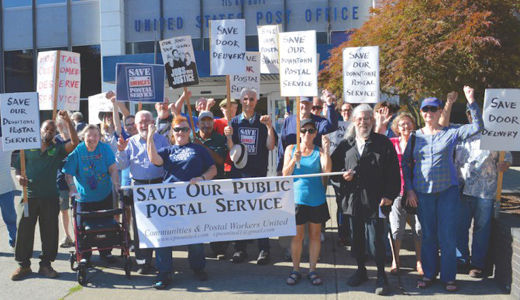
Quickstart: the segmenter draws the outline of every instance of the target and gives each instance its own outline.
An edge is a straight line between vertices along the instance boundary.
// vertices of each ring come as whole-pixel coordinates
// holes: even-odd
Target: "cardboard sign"
[[[75,111],[79,110],[80,104],[81,71],[80,60],[80,54],[66,51],[48,51],[38,53],[37,84],[37,90],[39,98],[39,105],[41,110],[53,110],[53,102],[56,97],[57,100],[57,110],[71,110]],[[58,94],[55,98],[55,85],[58,85]],[[55,74],[58,68],[59,75]]]
[[[278,34],[282,31],[280,23],[277,25],[271,25],[257,26],[259,47],[259,51],[261,56],[260,61],[261,65],[260,69],[261,73],[272,74],[279,74],[279,57],[278,38]]]
[[[314,96],[318,96],[317,71],[317,64],[316,32],[313,30],[306,31],[279,33],[280,53],[280,87],[282,97]]]
[[[257,52],[246,52],[246,73],[242,75],[230,75],[230,83],[231,97],[235,99],[240,99],[240,92],[245,88],[253,89],[257,91],[257,98],[259,98],[260,90],[260,54]]]
[[[113,105],[110,100],[106,98],[106,93],[101,93],[88,97],[88,111],[89,119],[88,124],[99,124],[103,122],[99,118],[99,112],[108,112],[113,113]]]
[[[501,151],[520,151],[520,89],[486,89],[485,96],[483,118],[485,128],[482,132],[482,136],[480,146],[481,149]]]
[[[246,69],[246,61],[245,57],[246,53],[245,34],[245,19],[234,19],[230,20],[209,20],[210,30],[210,75],[223,75],[244,74]]]
[[[38,94],[35,92],[28,92],[26,93],[16,93],[0,94],[2,139],[3,151],[19,150],[24,149],[36,149],[41,147],[41,138],[40,131]]]
[[[177,88],[195,85],[199,83],[198,73],[192,44],[191,36],[182,36],[160,41],[160,46],[165,69],[167,79],[170,87]]]
[[[133,190],[134,202],[134,208],[140,248],[155,248],[217,241],[244,240],[280,236],[290,236],[296,233],[293,179],[280,177],[260,178],[206,181],[195,184],[187,182],[180,182],[157,185],[134,186]]]
[[[370,47],[355,47],[345,48],[343,51],[343,88],[344,100],[349,103],[377,103],[379,100],[380,89],[379,70],[379,46],[372,46]]]
[[[116,66],[116,96],[118,101],[145,102],[163,102],[164,94],[164,87],[165,69],[163,65],[151,64],[136,64],[118,63]]]

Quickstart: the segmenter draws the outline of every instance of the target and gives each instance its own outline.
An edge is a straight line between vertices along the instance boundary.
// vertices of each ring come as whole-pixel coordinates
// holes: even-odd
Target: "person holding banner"
[[[321,224],[330,219],[326,198],[325,189],[328,179],[325,177],[311,177],[307,178],[295,178],[294,183],[296,210],[296,216],[297,234],[292,238],[291,247],[291,256],[293,264],[293,270],[285,282],[289,285],[294,285],[301,279],[300,266],[300,261],[306,224],[309,223],[309,262],[310,266],[309,270],[308,277],[312,285],[321,285],[322,281],[316,271],[316,267],[319,256],[321,244],[320,236],[321,232]],[[314,144],[314,139],[317,134],[315,122],[311,119],[302,120],[301,127],[302,140],[298,151],[294,145],[289,145],[285,152],[283,176],[306,174],[329,173],[331,169],[331,160],[328,154],[328,146],[322,149]],[[297,163],[300,163],[300,168],[295,168]]]
[[[15,259],[20,265],[11,276],[11,280],[20,280],[31,274],[30,259],[33,254],[35,222],[39,221],[42,249],[40,267],[38,273],[49,278],[55,278],[59,274],[50,266],[57,256],[59,230],[58,226],[59,204],[56,178],[57,170],[61,167],[63,159],[79,145],[79,140],[73,124],[66,111],[59,111],[58,115],[65,121],[71,137],[70,141],[64,144],[57,144],[53,141],[57,131],[56,123],[51,120],[44,121],[41,126],[41,148],[29,150],[25,152],[26,170],[26,176],[21,176],[20,168],[21,164],[20,159],[15,163],[16,177],[20,185],[27,186],[28,206],[29,216],[24,216],[22,202],[19,207],[20,211],[18,217],[18,227],[15,250]]]
[[[243,144],[247,150],[247,163],[242,169],[233,164],[230,175],[231,178],[263,177],[267,176],[268,157],[269,151],[273,150],[276,144],[277,136],[275,132],[269,115],[261,116],[254,111],[257,103],[257,94],[256,90],[244,88],[241,92],[241,97],[242,113],[232,119],[230,124],[225,128],[224,132],[227,138],[228,149],[232,149],[235,144]],[[259,254],[256,262],[261,265],[268,264],[270,257],[270,246],[268,238],[258,239]],[[232,260],[233,263],[242,263],[247,257],[247,240],[235,241],[235,250]]]
[[[333,171],[345,171],[344,175],[335,180],[340,182],[340,190],[342,194],[341,206],[344,214],[348,215],[353,237],[351,251],[357,262],[358,269],[348,280],[349,286],[358,286],[368,280],[367,271],[365,266],[366,258],[366,247],[375,260],[377,267],[377,276],[375,294],[380,295],[385,295],[389,293],[389,286],[385,271],[385,215],[390,211],[393,201],[399,194],[401,184],[398,157],[392,144],[386,136],[373,132],[375,124],[373,109],[367,104],[360,104],[353,111],[353,122],[347,131],[346,138],[339,144],[331,155]]]
[[[439,270],[441,280],[445,285],[446,291],[453,292],[458,289],[455,281],[457,268],[456,261],[456,242],[457,210],[459,198],[458,178],[453,160],[454,151],[457,143],[466,139],[483,129],[483,124],[478,106],[474,98],[474,91],[470,86],[465,86],[464,91],[472,117],[472,123],[458,127],[444,127],[438,123],[440,122],[442,102],[436,98],[427,98],[423,100],[420,109],[426,126],[416,131],[416,141],[413,150],[409,142],[403,156],[403,171],[408,205],[418,208],[418,214],[422,229],[422,244],[421,257],[424,275],[418,282],[418,288],[427,288],[432,284]],[[414,160],[413,170],[409,168]],[[439,267],[439,246],[441,254]]]
[[[163,182],[169,182],[190,181],[193,185],[200,181],[211,180],[218,173],[213,159],[209,153],[203,146],[190,142],[190,129],[187,118],[178,115],[172,122],[173,138],[175,141],[173,145],[157,150],[155,145],[154,136],[156,129],[154,125],[149,125],[147,141],[147,147],[148,157],[151,163],[159,167],[163,166],[165,173]],[[170,284],[172,277],[172,247],[155,248],[156,254],[156,266],[159,271],[157,279],[152,286],[157,289],[164,289]],[[192,244],[187,246],[189,251],[188,258],[191,268],[198,279],[203,281],[208,279],[208,274],[204,271],[205,265],[205,257],[203,244]]]

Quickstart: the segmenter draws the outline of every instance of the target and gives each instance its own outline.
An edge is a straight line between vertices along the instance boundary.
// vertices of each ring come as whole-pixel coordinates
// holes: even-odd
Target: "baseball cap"
[[[420,107],[421,111],[424,107],[429,106],[438,107],[442,107],[442,101],[434,97],[424,98],[423,100]]]

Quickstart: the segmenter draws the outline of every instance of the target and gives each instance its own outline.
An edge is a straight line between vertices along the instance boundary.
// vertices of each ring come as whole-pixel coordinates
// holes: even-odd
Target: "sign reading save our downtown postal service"
[[[293,192],[293,178],[275,177],[273,178],[256,178],[208,181],[192,184],[185,182],[138,186],[133,186],[134,206],[140,248],[153,248],[219,241],[253,239],[280,236],[291,236],[296,234],[295,211]]]
[[[143,102],[163,102],[164,94],[164,87],[165,69],[163,65],[153,64],[142,64],[118,63],[116,66],[116,96],[118,101]]]
[[[380,82],[379,77],[379,46],[369,46],[367,47],[348,47],[343,50],[343,93],[345,101],[351,103],[377,103],[379,99]]]
[[[481,149],[500,151],[520,151],[520,89],[485,89],[484,109],[483,114],[484,128],[482,132],[482,136],[480,145]]]
[[[280,74],[281,97],[315,96],[318,96],[317,72],[318,68],[316,38],[316,31],[313,30],[309,31],[304,31],[279,33]]]
[[[1,118],[2,138],[3,151],[40,148],[41,144],[38,94],[35,92],[29,92],[25,93],[16,93],[0,94]]]
[[[245,19],[233,19],[229,20],[209,20],[210,34],[210,75],[221,75],[244,74],[246,71],[246,63],[245,24]]]

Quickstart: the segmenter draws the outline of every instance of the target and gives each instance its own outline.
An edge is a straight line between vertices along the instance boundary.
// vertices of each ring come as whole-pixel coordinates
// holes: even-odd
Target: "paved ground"
[[[336,224],[331,221],[327,223],[326,240],[323,244],[319,272],[325,282],[322,286],[314,287],[306,280],[302,280],[298,285],[290,287],[285,284],[285,279],[291,269],[291,263],[282,261],[282,251],[276,238],[271,240],[273,263],[267,266],[257,266],[254,260],[237,266],[227,261],[220,261],[208,257],[207,268],[210,280],[202,283],[196,280],[189,269],[187,261],[187,254],[182,247],[174,250],[174,261],[176,273],[171,288],[166,291],[157,291],[149,287],[154,276],[141,276],[134,273],[131,279],[125,278],[121,262],[109,267],[99,262],[96,255],[92,260],[96,267],[89,272],[89,283],[87,287],[77,285],[75,272],[70,270],[68,249],[59,249],[59,255],[53,267],[61,273],[59,279],[44,279],[35,274],[23,281],[13,282],[8,278],[17,266],[12,253],[7,245],[5,224],[0,221],[0,299],[163,299],[167,298],[190,299],[262,299],[268,297],[272,299],[378,299],[373,293],[375,270],[373,264],[369,265],[369,274],[371,280],[358,288],[351,288],[345,283],[347,278],[355,269],[355,262],[349,255],[348,249],[337,245],[336,240]],[[497,286],[492,279],[476,280],[466,275],[458,275],[460,290],[457,294],[446,294],[441,285],[437,284],[425,291],[416,289],[417,273],[413,271],[414,257],[407,244],[401,253],[404,271],[402,277],[403,285],[410,295],[406,296],[399,294],[397,277],[388,275],[393,289],[392,299],[491,299],[495,300],[510,299],[509,295],[505,295]],[[39,237],[37,233],[33,263],[33,271],[37,273],[40,246]],[[251,255],[256,254],[256,246],[251,244],[248,249]],[[331,208],[335,209],[335,202],[328,196]]]

